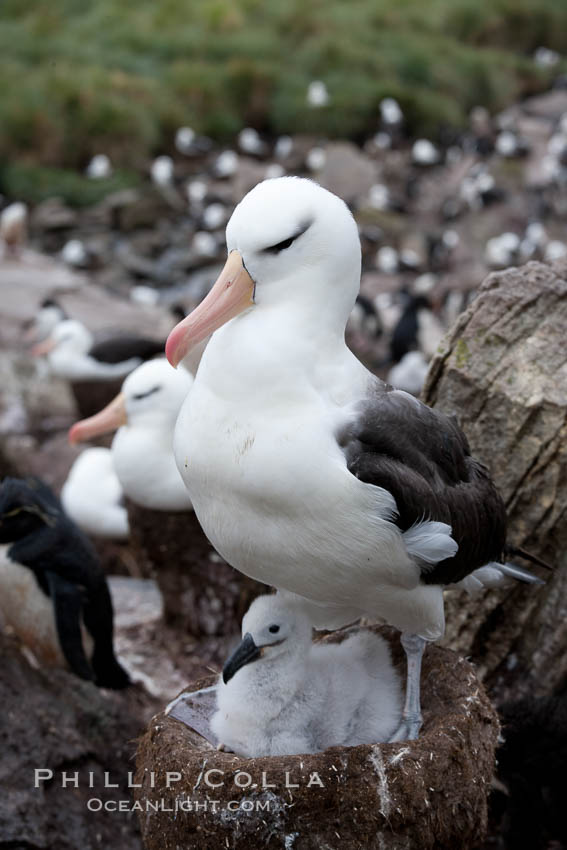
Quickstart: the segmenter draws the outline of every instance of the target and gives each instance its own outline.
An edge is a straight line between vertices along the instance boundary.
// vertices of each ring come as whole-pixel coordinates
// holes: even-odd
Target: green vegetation
[[[56,196],[61,198],[72,206],[78,207],[96,204],[110,194],[123,189],[134,188],[141,184],[141,177],[136,173],[119,170],[114,172],[112,176],[106,179],[92,180],[72,170],[17,162],[0,164],[0,185],[6,196],[23,200],[27,202],[36,203]]]
[[[567,53],[567,2],[561,0],[351,0],[267,0],[71,0],[2,0],[0,7],[0,160],[52,167],[82,168],[93,154],[105,151],[117,165],[136,169],[150,155],[170,149],[175,128],[186,124],[221,141],[231,138],[242,126],[251,125],[268,132],[307,132],[358,139],[376,129],[380,98],[390,94],[401,100],[411,132],[436,134],[442,126],[462,126],[471,107],[479,102],[495,110],[523,95],[544,88],[551,74],[535,67],[529,55],[541,44]],[[313,110],[306,105],[306,88],[312,79],[325,80],[332,99],[328,106]]]

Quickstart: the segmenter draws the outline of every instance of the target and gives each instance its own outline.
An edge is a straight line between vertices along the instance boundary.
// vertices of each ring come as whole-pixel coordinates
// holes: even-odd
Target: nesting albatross
[[[501,557],[505,539],[505,507],[485,467],[471,456],[466,438],[454,421],[369,373],[344,344],[344,328],[359,289],[361,252],[356,225],[345,203],[309,180],[285,177],[261,182],[237,206],[227,226],[228,261],[208,297],[170,333],[165,353],[176,366],[198,341],[215,332],[205,351],[192,391],[181,409],[175,433],[175,456],[198,518],[212,543],[229,563],[251,577],[310,600],[313,626],[333,629],[366,615],[400,628],[408,662],[408,681],[403,723],[393,739],[417,738],[421,722],[419,691],[420,662],[426,641],[438,639],[444,632],[443,588]]]
[[[192,510],[190,499],[176,465],[173,453],[173,432],[178,412],[193,383],[193,376],[183,368],[174,371],[164,357],[143,363],[126,378],[120,394],[106,407],[94,416],[75,423],[69,434],[70,441],[76,443],[116,430],[111,451],[115,471],[127,499],[127,511],[133,549],[143,573],[155,575],[164,600],[164,614],[167,622],[198,636],[231,632],[241,617],[251,593],[258,594],[252,582],[215,557],[212,548]]]

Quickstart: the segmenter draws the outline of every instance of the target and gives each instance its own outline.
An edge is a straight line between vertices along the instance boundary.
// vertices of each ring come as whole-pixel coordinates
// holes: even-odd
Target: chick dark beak
[[[226,685],[229,681],[239,669],[247,664],[260,658],[262,654],[262,650],[255,643],[251,634],[246,632],[241,642],[225,663],[223,670],[223,681]]]

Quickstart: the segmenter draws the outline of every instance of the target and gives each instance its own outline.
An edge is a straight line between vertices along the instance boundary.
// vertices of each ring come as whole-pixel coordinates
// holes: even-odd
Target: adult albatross
[[[443,587],[500,558],[505,540],[505,507],[485,467],[471,456],[466,438],[453,420],[385,384],[367,371],[346,346],[343,332],[359,288],[361,255],[357,227],[345,203],[310,180],[287,177],[260,182],[237,206],[227,226],[228,261],[206,299],[170,333],[165,353],[176,366],[196,343],[214,332],[202,359],[194,385],[179,414],[174,441],[176,459],[198,518],[211,542],[229,563],[251,577],[304,598],[316,628],[337,628],[365,614],[399,628],[409,664],[404,721],[394,739],[417,738],[421,722],[419,695],[420,664],[425,642],[439,638],[444,632]]]

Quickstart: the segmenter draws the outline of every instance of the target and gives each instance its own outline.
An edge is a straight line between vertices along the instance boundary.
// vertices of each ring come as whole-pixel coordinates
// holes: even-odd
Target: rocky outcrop
[[[497,699],[548,694],[567,676],[567,659],[564,650],[567,639],[567,353],[565,338],[567,326],[567,262],[549,267],[538,263],[492,274],[485,281],[471,307],[458,319],[431,365],[424,395],[426,402],[447,413],[456,414],[469,439],[473,453],[488,465],[505,501],[509,520],[508,542],[532,552],[556,567],[553,573],[539,572],[547,582],[542,588],[520,585],[498,591],[488,591],[482,598],[447,600],[447,642],[454,648],[474,658],[488,687]]]
[[[247,759],[216,750],[208,741],[177,720],[161,714],[154,717],[138,748],[137,780],[143,787],[135,790],[145,850],[175,850],[179,847],[197,847],[201,850],[275,848],[294,850],[319,850],[339,846],[348,850],[418,847],[422,850],[473,847],[486,828],[486,801],[493,768],[498,726],[496,716],[472,666],[446,649],[429,646],[424,657],[423,680],[424,727],[418,741],[346,748],[337,746],[318,754]],[[398,643],[394,638],[395,661],[400,662]],[[193,687],[203,687],[213,682],[202,680]],[[393,630],[382,630],[391,640]]]

